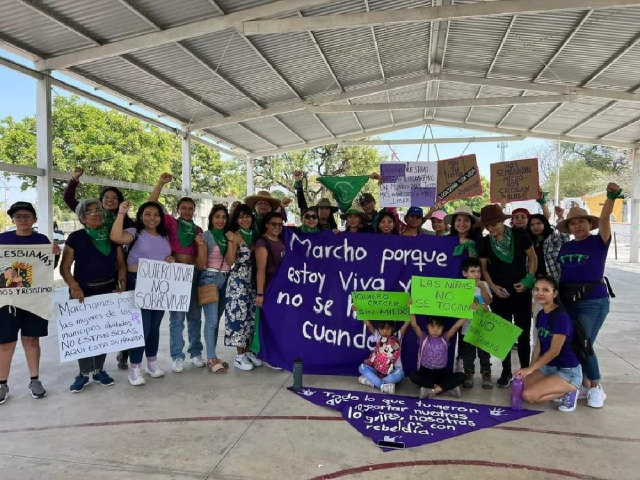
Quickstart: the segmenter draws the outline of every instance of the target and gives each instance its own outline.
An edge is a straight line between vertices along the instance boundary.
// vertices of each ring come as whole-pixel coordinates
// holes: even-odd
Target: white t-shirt
[[[484,305],[488,309],[491,307],[487,306],[482,296],[481,286],[476,286],[474,294],[474,300],[478,302],[480,305]],[[470,326],[471,320],[467,319],[462,327],[461,331],[464,336],[468,331]],[[481,285],[485,288],[490,298],[492,299],[492,293],[486,281],[481,281]]]
[[[369,340],[368,338],[369,343],[373,343],[377,344],[382,337],[377,329],[374,334],[369,336]],[[400,355],[397,360],[394,364],[394,370],[398,369],[403,370],[402,360]],[[402,335],[399,330],[396,335],[395,331],[394,334],[401,346],[402,342]]]

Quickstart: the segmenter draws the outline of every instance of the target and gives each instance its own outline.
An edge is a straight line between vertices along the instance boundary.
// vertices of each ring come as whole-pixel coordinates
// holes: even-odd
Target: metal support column
[[[640,148],[636,148],[633,152],[632,157],[632,171],[633,183],[630,213],[630,263],[638,263],[639,259],[638,252],[639,244],[638,237],[640,234]]]
[[[247,195],[253,195],[254,193],[254,182],[253,159],[249,158],[245,161],[247,161]]]
[[[191,132],[184,132],[182,139],[182,189],[185,195],[190,196],[192,191],[191,184]]]
[[[43,175],[37,177],[37,198],[38,226],[39,232],[44,234],[53,240],[53,187],[52,130],[52,122],[51,87],[49,77],[45,76],[36,81],[36,136],[37,158],[37,167],[43,170]],[[50,72],[42,72],[47,74]]]

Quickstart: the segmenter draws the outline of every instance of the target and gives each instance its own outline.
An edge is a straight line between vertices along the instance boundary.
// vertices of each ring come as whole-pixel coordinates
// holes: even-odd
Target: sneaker
[[[361,375],[358,380],[360,384],[365,385],[370,387],[374,387],[374,384],[368,380],[365,376]]]
[[[117,367],[118,369],[127,370],[128,368],[128,352],[126,349],[125,351],[121,351],[117,353],[116,358],[117,362]]]
[[[561,405],[558,408],[559,411],[564,412],[571,412],[575,411],[577,407],[578,395],[578,390],[574,390],[561,397],[562,401]]]
[[[31,393],[32,398],[37,399],[46,397],[47,393],[39,379],[35,379],[37,380],[31,380],[30,384],[29,385],[29,389]]]
[[[472,373],[466,373],[465,375],[465,379],[463,383],[463,388],[471,388],[474,386],[474,382],[473,377],[474,379],[474,374]]]
[[[504,372],[504,370],[500,377],[496,383],[496,385],[500,388],[508,388],[510,385],[513,379],[513,375],[509,372]]]
[[[460,398],[462,396],[459,387],[458,388],[457,386],[452,389],[442,392],[442,396],[447,396],[456,398]]]
[[[587,406],[594,408],[602,408],[607,396],[604,391],[601,385],[599,385],[596,387],[590,388],[588,394],[587,402]]]
[[[454,369],[454,373],[464,372],[464,368],[463,361],[462,359],[458,359],[455,364]]]
[[[579,389],[578,400],[581,400],[588,399],[589,392],[590,388],[585,386],[581,385]]]
[[[138,386],[145,385],[146,382],[142,374],[141,368],[141,364],[131,364],[128,377],[130,384],[134,386]]]
[[[483,389],[491,389],[493,388],[493,384],[491,378],[491,373],[489,372],[482,372],[482,385],[481,385]]]
[[[271,369],[279,371],[283,370],[283,368],[272,365],[266,362],[263,362],[265,365]]]
[[[183,363],[184,365],[184,359],[180,358],[177,358],[173,360],[172,365],[172,371],[175,373],[179,373],[183,372],[184,368]]]
[[[381,392],[383,393],[390,394],[394,394],[395,392],[395,384],[393,383],[383,383],[380,388]]]
[[[7,384],[2,384],[4,385],[0,385],[0,404],[4,403],[7,399],[9,396],[9,388]]]
[[[198,355],[196,356],[191,358],[191,360],[194,366],[197,367],[201,368],[206,366],[206,362],[203,360],[202,355]]]
[[[101,371],[93,375],[93,382],[101,384],[103,386],[110,386],[114,385],[115,381],[104,371]]]
[[[259,367],[263,365],[263,361],[257,358],[256,355],[252,352],[245,352],[245,357],[252,363],[254,367]]]
[[[421,387],[419,393],[419,398],[422,399],[431,399],[435,397],[436,395],[434,389],[429,388]]]
[[[248,371],[252,370],[254,369],[254,365],[249,360],[244,353],[240,355],[237,355],[234,360],[234,367],[235,367],[241,370]]]
[[[158,378],[162,377],[166,374],[165,373],[158,365],[157,361],[155,360],[150,361],[148,360],[147,362],[146,373],[152,377],[153,378]]]
[[[81,373],[75,377],[75,381],[74,382],[70,387],[70,392],[73,393],[78,393],[83,391],[85,386],[89,381],[89,377],[84,375]]]

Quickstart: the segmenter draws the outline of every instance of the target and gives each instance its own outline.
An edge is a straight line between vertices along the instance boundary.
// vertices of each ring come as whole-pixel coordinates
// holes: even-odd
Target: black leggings
[[[512,291],[510,296],[504,299],[494,295],[491,310],[497,315],[521,328],[522,332],[518,338],[517,342],[519,359],[521,368],[526,368],[530,366],[531,350],[530,343],[531,339],[532,295],[530,290],[521,293],[517,293]],[[503,372],[511,372],[512,368],[511,363],[511,352],[509,352],[503,363]]]
[[[419,370],[414,371],[410,373],[410,378],[413,383],[421,387],[429,388],[433,388],[437,385],[441,387],[444,392],[452,389],[462,384],[465,378],[464,373],[460,372],[456,373],[449,373],[446,368],[444,369],[431,369],[421,366]]]

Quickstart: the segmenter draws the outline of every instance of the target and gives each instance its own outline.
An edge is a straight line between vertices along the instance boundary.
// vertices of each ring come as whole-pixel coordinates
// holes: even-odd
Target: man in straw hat
[[[248,196],[244,199],[244,203],[248,205],[254,212],[256,219],[254,223],[254,230],[258,230],[263,218],[269,213],[279,209],[285,223],[287,222],[287,217],[285,209],[292,200],[285,198],[281,201],[274,197],[267,190],[261,190],[256,194]]]

